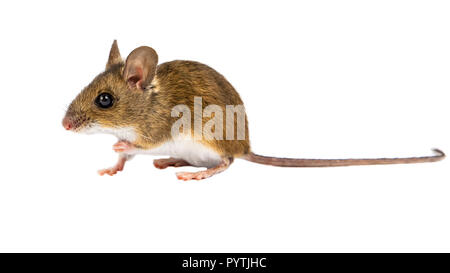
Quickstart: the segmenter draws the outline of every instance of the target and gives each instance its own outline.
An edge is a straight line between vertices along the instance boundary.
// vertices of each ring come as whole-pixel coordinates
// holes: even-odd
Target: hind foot
[[[173,167],[192,166],[186,161],[181,159],[173,158],[169,158],[165,159],[155,159],[153,162],[154,166],[159,169],[164,169],[168,167]]]
[[[213,168],[209,168],[203,171],[195,172],[180,172],[176,173],[178,179],[186,181],[191,180],[199,180],[208,178],[225,170],[230,166],[233,161],[233,158],[223,158],[221,163]]]

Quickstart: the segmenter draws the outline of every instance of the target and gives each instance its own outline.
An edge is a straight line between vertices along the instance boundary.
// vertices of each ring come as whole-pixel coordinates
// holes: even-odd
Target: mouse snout
[[[71,130],[73,127],[73,123],[71,119],[67,116],[65,116],[62,122],[63,127],[67,130]]]

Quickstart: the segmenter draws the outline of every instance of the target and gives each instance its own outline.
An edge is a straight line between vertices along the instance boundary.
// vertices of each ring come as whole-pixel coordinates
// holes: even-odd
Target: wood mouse
[[[271,157],[254,154],[250,146],[247,121],[245,109],[240,119],[234,117],[240,114],[233,112],[228,116],[229,106],[244,106],[240,96],[230,83],[220,74],[208,66],[194,61],[179,60],[158,64],[158,56],[155,50],[146,46],[138,47],[129,54],[125,61],[122,60],[116,40],[113,41],[105,71],[101,73],[77,95],[68,108],[62,123],[64,128],[73,132],[96,133],[108,133],[116,136],[119,140],[112,148],[120,154],[116,166],[98,171],[100,175],[113,175],[123,170],[125,162],[137,154],[165,155],[171,157],[154,160],[154,166],[160,169],[185,166],[206,167],[206,170],[195,172],[177,172],[177,178],[183,180],[198,180],[210,177],[227,169],[236,157],[261,164],[285,167],[321,167],[432,162],[441,160],[446,156],[441,150],[434,149],[435,155],[431,156],[400,158],[353,159],[303,159]],[[180,128],[174,130],[174,124],[180,120],[179,115],[183,113],[176,109],[181,105],[186,112],[194,113],[194,117],[187,118]],[[200,110],[206,110],[210,106],[215,106],[208,113],[198,114],[198,100],[201,100]],[[200,138],[196,133],[196,128],[202,128]],[[211,127],[211,120],[218,118],[215,123]],[[223,121],[224,112],[228,117]],[[205,132],[207,126],[210,130]]]

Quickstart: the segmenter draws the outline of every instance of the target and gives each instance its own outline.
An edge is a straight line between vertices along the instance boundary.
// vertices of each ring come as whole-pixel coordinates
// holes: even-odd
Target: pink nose
[[[73,127],[71,120],[67,117],[64,117],[63,121],[62,122],[63,127],[67,130],[71,130]]]

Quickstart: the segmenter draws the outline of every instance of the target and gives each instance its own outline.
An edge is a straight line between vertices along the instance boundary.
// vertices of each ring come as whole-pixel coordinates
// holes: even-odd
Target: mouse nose
[[[66,115],[66,118],[65,116],[62,122],[63,127],[67,130],[71,130],[73,127],[73,125],[70,119],[70,117],[69,119]]]

